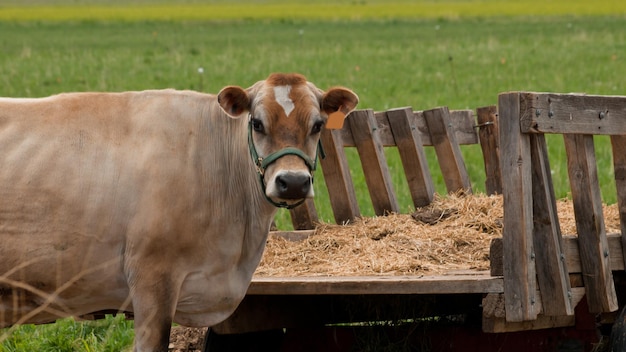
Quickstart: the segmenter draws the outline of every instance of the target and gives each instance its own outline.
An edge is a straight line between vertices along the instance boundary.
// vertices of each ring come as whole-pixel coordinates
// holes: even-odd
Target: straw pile
[[[304,240],[296,242],[277,236],[270,236],[263,258],[256,272],[256,276],[343,276],[366,275],[433,275],[462,270],[489,270],[489,248],[491,240],[502,235],[503,204],[501,196],[472,195],[468,196],[450,195],[445,197],[437,197],[429,206],[417,209],[413,214],[399,214],[370,218],[361,218],[348,225],[320,224],[313,235]],[[571,200],[563,200],[557,204],[563,234],[574,234],[576,229]],[[607,232],[619,232],[619,217],[617,207],[613,205],[604,209]]]

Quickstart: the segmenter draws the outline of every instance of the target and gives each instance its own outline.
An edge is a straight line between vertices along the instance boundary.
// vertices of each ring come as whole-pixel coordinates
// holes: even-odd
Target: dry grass
[[[418,209],[412,214],[391,214],[387,216],[360,219],[349,225],[320,224],[313,235],[302,241],[293,242],[277,236],[270,236],[264,256],[256,272],[257,276],[339,276],[362,275],[434,275],[457,270],[487,270],[489,266],[489,247],[491,240],[502,235],[502,220],[503,214],[502,197],[481,195],[464,196],[453,195],[444,197],[437,197],[431,205]],[[572,202],[568,200],[560,200],[557,205],[563,235],[576,233]],[[617,206],[605,206],[605,219],[607,232],[619,232],[619,218]]]

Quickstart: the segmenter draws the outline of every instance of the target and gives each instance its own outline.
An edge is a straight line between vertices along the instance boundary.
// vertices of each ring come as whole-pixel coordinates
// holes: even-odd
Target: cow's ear
[[[346,115],[356,108],[359,101],[359,99],[357,95],[349,89],[341,87],[336,87],[330,89],[323,94],[320,105],[322,109],[325,113],[330,114],[336,111],[340,110]]]
[[[237,86],[227,86],[220,91],[217,96],[218,102],[222,109],[231,117],[236,118],[249,111],[251,104],[251,98],[247,91]]]

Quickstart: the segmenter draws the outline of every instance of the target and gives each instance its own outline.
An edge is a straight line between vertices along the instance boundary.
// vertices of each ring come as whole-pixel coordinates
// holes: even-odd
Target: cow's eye
[[[262,122],[258,119],[252,119],[250,123],[251,123],[254,130],[255,131],[260,133],[264,133],[264,127]]]
[[[322,121],[317,121],[313,126],[311,132],[311,134],[315,134],[319,133],[324,125],[324,122]]]

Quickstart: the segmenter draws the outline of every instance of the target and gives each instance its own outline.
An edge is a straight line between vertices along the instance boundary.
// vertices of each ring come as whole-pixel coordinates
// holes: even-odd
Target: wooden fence
[[[445,107],[422,111],[413,111],[410,107],[393,109],[382,112],[370,110],[357,110],[351,113],[341,130],[324,130],[321,139],[326,156],[320,160],[335,220],[338,224],[347,223],[361,215],[344,147],[355,147],[358,151],[363,172],[374,210],[378,216],[389,212],[400,212],[397,197],[393,188],[392,179],[383,148],[397,147],[413,203],[417,207],[431,204],[435,191],[424,149],[425,145],[434,147],[448,192],[472,192],[471,182],[459,146],[479,143],[483,146],[487,183],[486,187],[489,194],[501,192],[499,170],[496,108],[492,107],[478,108],[478,125],[471,110],[450,111]],[[301,206],[291,210],[292,223],[296,230],[313,229],[318,219],[313,200],[309,200]]]
[[[586,295],[589,310],[594,313],[612,312],[619,309],[612,271],[618,269],[616,265],[611,266],[611,257],[624,257],[619,245],[610,250],[604,222],[593,135],[610,135],[613,151],[613,158],[622,232],[620,237],[623,244],[626,215],[626,101],[626,97],[597,96],[573,94],[513,92],[499,95],[501,168],[503,183],[504,210],[503,257],[504,295],[507,321],[518,322],[536,320],[539,313],[549,316],[573,316],[578,290]],[[577,253],[568,252],[560,231],[545,136],[549,134],[563,134],[567,159],[567,165],[577,231],[578,250],[582,283],[576,284],[585,287],[573,287],[571,260]]]

